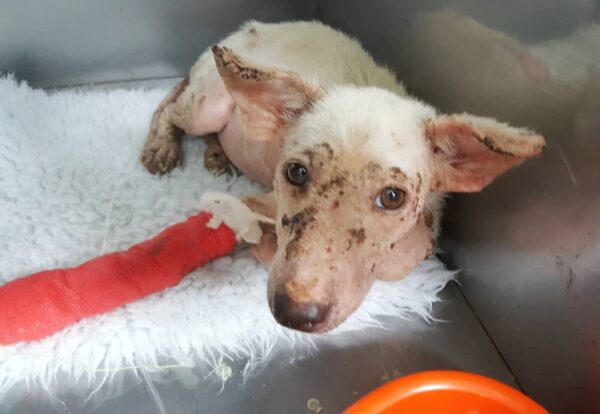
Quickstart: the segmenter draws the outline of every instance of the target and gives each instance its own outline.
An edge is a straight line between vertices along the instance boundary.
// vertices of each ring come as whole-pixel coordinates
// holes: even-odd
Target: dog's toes
[[[141,162],[151,174],[158,175],[164,175],[182,163],[183,156],[180,143],[172,140],[158,140],[160,141],[149,142],[144,149],[140,158]]]
[[[204,164],[206,168],[211,174],[215,176],[228,175],[233,175],[235,168],[222,150],[215,150],[207,149],[204,153]]]

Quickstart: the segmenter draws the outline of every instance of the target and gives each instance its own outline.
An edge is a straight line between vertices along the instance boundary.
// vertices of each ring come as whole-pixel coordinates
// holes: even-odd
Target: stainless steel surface
[[[310,18],[314,15],[316,0],[141,0],[108,0],[99,2],[62,0],[43,2],[32,0],[5,0],[0,3],[0,73],[14,72],[18,78],[26,80],[33,86],[48,86],[74,85],[94,82],[179,76],[184,75],[202,50],[233,30],[244,21],[252,18],[267,21]]]
[[[526,392],[556,413],[600,412],[600,197],[600,73],[600,41],[574,36],[579,29],[593,30],[600,21],[599,0],[555,0],[519,2],[460,0],[441,2],[434,0],[382,0],[372,3],[356,0],[288,1],[263,0],[239,1],[106,1],[101,3],[58,1],[46,4],[29,0],[0,2],[0,72],[11,70],[34,85],[50,86],[182,75],[205,46],[218,39],[249,17],[267,20],[316,17],[358,37],[377,59],[395,68],[411,92],[447,111],[467,111],[533,127],[548,137],[549,145],[544,156],[504,176],[481,194],[454,197],[448,204],[443,243],[453,262],[462,267],[461,288]],[[437,307],[438,316],[452,322],[429,325],[417,322],[399,324],[396,331],[373,330],[359,338],[351,337],[321,347],[312,357],[291,362],[291,354],[280,350],[275,360],[242,385],[238,370],[219,395],[219,384],[209,378],[187,388],[179,381],[155,383],[167,412],[306,412],[307,398],[318,397],[326,412],[336,412],[359,395],[380,384],[384,367],[390,375],[431,368],[457,368],[483,373],[511,383],[511,375],[455,287],[449,288],[446,302]],[[83,404],[81,395],[64,393],[58,396],[67,403],[50,409],[42,393],[19,396],[13,412],[129,412],[158,412],[157,403],[136,376],[122,378],[129,390],[100,404],[94,401]],[[545,70],[541,60],[533,56],[541,50],[551,70]],[[171,377],[190,376],[183,370],[174,370]]]
[[[71,384],[63,383],[65,391],[56,393],[55,398],[50,398],[42,391],[13,396],[12,401],[0,402],[0,412],[25,413],[61,413],[82,414],[92,412],[97,414],[130,413],[159,414],[161,405],[166,413],[267,413],[280,414],[311,413],[307,408],[307,401],[312,398],[318,398],[324,414],[339,413],[361,396],[397,376],[428,369],[460,369],[487,375],[514,386],[514,380],[454,284],[444,291],[444,301],[435,306],[435,316],[443,321],[427,324],[420,320],[404,321],[396,320],[387,325],[387,330],[374,328],[355,334],[346,334],[330,341],[316,340],[317,348],[290,349],[289,344],[279,344],[270,360],[262,367],[244,380],[241,373],[242,363],[233,364],[233,375],[222,388],[220,381],[201,366],[192,369],[172,368],[163,372],[160,380],[150,374],[150,379],[158,397],[152,397],[151,387],[144,384],[140,371],[124,373],[118,377],[125,392],[100,400],[115,384],[105,384],[90,401],[84,402],[91,390],[76,392]]]
[[[411,91],[445,111],[465,111],[492,116],[540,130],[550,142],[544,155],[501,178],[483,193],[453,197],[448,204],[444,233],[444,246],[456,264],[463,269],[461,288],[525,390],[554,413],[600,413],[600,166],[597,159],[600,154],[600,58],[599,1],[533,1],[529,2],[465,1],[436,2],[430,1],[380,1],[368,8],[362,1],[326,0],[318,4],[321,19],[356,35],[379,58],[397,69]],[[541,51],[550,73],[531,55]],[[581,33],[574,37],[578,30],[588,30],[586,41]],[[488,28],[472,25],[473,19]]]

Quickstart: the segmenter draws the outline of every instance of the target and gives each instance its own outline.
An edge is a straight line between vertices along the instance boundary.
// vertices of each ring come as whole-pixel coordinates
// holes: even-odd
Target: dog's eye
[[[399,208],[403,205],[405,201],[406,195],[405,191],[399,188],[395,187],[386,187],[377,195],[375,199],[375,203],[378,208],[389,210],[394,210]]]
[[[297,162],[292,162],[287,165],[286,170],[286,177],[289,182],[293,185],[298,186],[303,186],[308,182],[309,178],[309,174],[307,168],[303,165]]]

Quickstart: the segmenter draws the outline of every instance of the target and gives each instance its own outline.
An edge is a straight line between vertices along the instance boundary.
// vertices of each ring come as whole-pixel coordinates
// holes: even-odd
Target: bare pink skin
[[[322,132],[323,137],[303,140],[306,115],[319,111],[317,104],[334,92],[303,79],[294,72],[259,66],[245,60],[226,48],[213,47],[214,63],[202,58],[192,70],[189,84],[184,81],[167,96],[155,114],[141,160],[151,173],[165,173],[182,162],[179,141],[182,132],[192,135],[218,134],[218,140],[211,141],[204,158],[208,169],[216,173],[230,172],[229,162],[251,178],[274,189],[270,193],[244,200],[255,211],[275,219],[276,226],[264,226],[263,240],[251,249],[255,257],[271,267],[268,288],[268,300],[276,320],[284,326],[308,332],[323,332],[338,326],[361,304],[374,280],[396,281],[405,277],[425,258],[432,254],[438,236],[442,193],[479,191],[501,173],[540,153],[544,145],[543,138],[524,130],[509,127],[492,120],[463,115],[439,116],[432,110],[429,118],[415,121],[416,131],[404,145],[420,148],[418,165],[394,165],[385,154],[368,153],[363,144],[379,138],[374,131],[358,129],[343,144],[335,131]],[[384,189],[391,187],[403,189],[402,204],[393,210],[383,209],[376,201]],[[306,184],[299,186],[291,183],[286,171],[293,161],[305,165],[310,177]],[[412,99],[389,95],[389,103],[381,102],[381,111],[389,111],[393,102]]]

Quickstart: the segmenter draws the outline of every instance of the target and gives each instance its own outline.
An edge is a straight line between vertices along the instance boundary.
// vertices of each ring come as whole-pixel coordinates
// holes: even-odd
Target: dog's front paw
[[[165,139],[155,138],[157,139],[148,140],[145,145],[140,159],[142,163],[151,174],[163,175],[169,172],[174,168],[182,164],[183,154],[180,141],[173,139]]]

